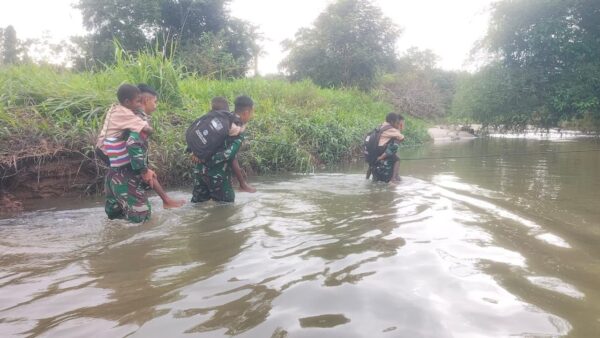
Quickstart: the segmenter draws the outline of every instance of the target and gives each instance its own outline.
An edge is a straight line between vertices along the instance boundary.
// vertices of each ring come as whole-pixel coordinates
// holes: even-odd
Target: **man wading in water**
[[[243,132],[230,137],[230,130],[235,123],[242,127],[251,120],[254,112],[254,104],[251,98],[247,96],[240,96],[235,99],[235,107],[234,114],[224,111],[212,111],[194,122],[186,134],[186,139],[189,148],[194,154],[195,165],[193,171],[194,182],[192,202],[196,203],[207,201],[211,199],[220,202],[234,202],[235,194],[231,182],[234,161],[245,136]],[[215,151],[212,149],[214,141],[218,140]]]
[[[400,181],[399,172],[399,159],[396,153],[400,143],[405,139],[401,132],[404,127],[404,118],[399,114],[391,112],[386,117],[386,122],[371,132],[365,141],[366,159],[369,164],[367,175],[367,180],[372,173],[374,182],[379,181],[397,185]]]

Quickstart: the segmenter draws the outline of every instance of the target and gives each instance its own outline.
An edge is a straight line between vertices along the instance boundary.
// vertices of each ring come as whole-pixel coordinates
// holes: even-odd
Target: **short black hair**
[[[249,97],[245,95],[241,95],[236,98],[234,102],[235,106],[235,111],[236,113],[240,113],[244,111],[245,109],[249,108],[253,108],[254,103],[253,100]]]
[[[211,110],[216,111],[222,111],[224,110],[229,111],[229,105],[227,99],[223,97],[219,96],[215,97],[211,100]]]
[[[130,84],[123,84],[118,88],[117,93],[117,97],[120,103],[124,104],[126,100],[133,100],[136,96],[140,95],[141,92],[139,88]]]
[[[141,93],[144,94],[144,93],[149,94],[153,96],[158,97],[158,94],[153,88],[146,84],[142,83],[141,83],[137,86]]]
[[[386,122],[390,123],[388,124],[393,124],[399,121],[403,121],[404,119],[405,118],[401,115],[393,112],[391,112],[387,114],[386,118]]]

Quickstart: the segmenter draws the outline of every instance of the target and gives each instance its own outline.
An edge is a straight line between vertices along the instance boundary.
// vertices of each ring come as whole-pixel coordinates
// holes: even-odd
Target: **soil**
[[[64,154],[50,157],[29,158],[25,160],[18,161],[10,166],[0,166],[0,214],[11,214],[22,210],[23,202],[29,200],[62,197],[70,197],[94,194],[101,191],[104,171],[92,160],[79,154]]]

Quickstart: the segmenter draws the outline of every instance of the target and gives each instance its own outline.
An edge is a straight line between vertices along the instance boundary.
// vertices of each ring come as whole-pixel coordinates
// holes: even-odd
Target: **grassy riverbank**
[[[79,164],[79,171],[96,171],[95,180],[102,175],[102,170],[94,165],[92,148],[107,107],[115,101],[116,88],[123,82],[137,83],[146,82],[158,89],[161,94],[161,103],[152,120],[156,130],[151,147],[151,160],[163,179],[170,184],[188,184],[190,163],[184,151],[184,132],[190,122],[208,110],[210,99],[215,96],[225,96],[231,100],[240,93],[250,95],[256,102],[255,118],[248,128],[250,141],[241,155],[242,163],[248,171],[259,174],[277,171],[309,171],[315,167],[337,164],[359,154],[363,135],[379,123],[392,108],[373,94],[367,94],[354,90],[322,89],[308,82],[293,83],[259,78],[228,81],[207,80],[187,75],[175,64],[151,55],[142,55],[136,59],[121,54],[118,65],[98,72],[75,73],[41,66],[27,65],[0,69],[0,167],[3,186],[15,186],[15,179],[24,174],[23,170],[46,163],[64,161],[72,166]],[[423,142],[428,138],[424,122],[409,118],[406,125],[407,143],[414,144]]]

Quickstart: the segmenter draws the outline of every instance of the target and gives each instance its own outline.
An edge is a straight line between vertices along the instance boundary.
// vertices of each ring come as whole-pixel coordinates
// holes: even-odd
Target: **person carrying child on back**
[[[157,106],[158,94],[154,89],[145,84],[139,84],[138,87],[141,93],[141,107],[133,112],[145,121],[149,122],[151,116],[154,111],[156,111]],[[169,197],[158,180],[157,176],[155,174],[152,180],[149,184],[149,187],[153,189],[159,196],[163,202],[163,208],[168,209],[182,207],[186,202],[182,200],[175,200]],[[143,131],[139,134],[145,143],[144,145],[147,150],[148,147],[148,142],[149,134]]]
[[[255,193],[256,189],[248,184],[245,177],[244,173],[239,164],[237,156],[232,160],[231,167],[232,165],[232,170],[240,186],[240,190],[244,192]],[[239,117],[234,115],[232,119],[232,122],[228,132],[228,137],[235,137],[240,135],[245,131],[246,125],[242,123]],[[211,111],[229,111],[229,105],[227,101],[224,97],[216,97],[211,100]]]
[[[174,201],[167,196],[158,182],[156,175],[148,166],[147,154],[148,154],[147,142],[149,135],[152,131],[143,110],[152,111],[156,109],[156,93],[150,89],[151,93],[146,92],[142,94],[139,88],[128,84],[119,87],[117,94],[120,104],[112,107],[107,114],[102,131],[98,140],[96,152],[105,156],[105,161],[109,166],[106,176],[105,183],[106,204],[105,210],[110,219],[125,218],[133,222],[143,222],[150,218],[150,206],[145,191],[149,186],[155,188],[163,200],[163,206],[167,208],[178,207],[182,205],[183,201]]]
[[[399,159],[396,153],[398,149],[400,142],[404,141],[404,136],[401,132],[404,127],[404,118],[399,114],[391,112],[386,117],[386,121],[380,126],[370,133],[365,141],[365,147],[366,159],[369,164],[366,178],[368,179],[372,173],[374,182],[380,181],[393,184],[397,184],[400,180],[399,173]]]
[[[232,172],[236,174],[241,187],[244,191],[255,192],[254,188],[250,187],[245,181],[236,157],[244,137],[245,124],[251,120],[254,111],[253,100],[246,96],[236,97],[234,114],[228,112],[227,100],[219,97],[213,99],[211,111],[193,122],[186,132],[186,141],[188,145],[188,150],[193,153],[192,159],[194,163],[193,175],[194,179],[193,195],[191,201],[195,203],[207,201],[211,199],[222,202],[234,202],[235,194],[231,184]]]

